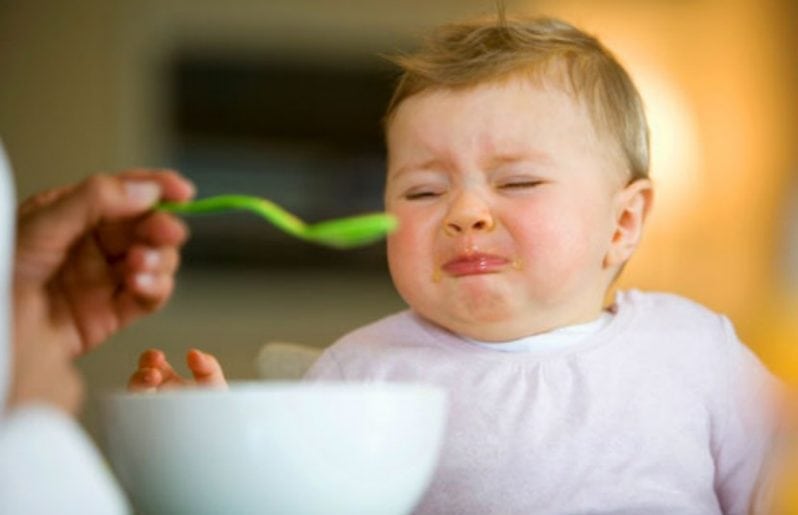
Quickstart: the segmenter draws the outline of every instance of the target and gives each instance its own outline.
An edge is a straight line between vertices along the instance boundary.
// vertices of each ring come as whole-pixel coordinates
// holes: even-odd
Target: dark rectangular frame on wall
[[[370,61],[354,60],[321,61],[279,55],[235,56],[186,51],[178,53],[169,67],[171,162],[197,184],[200,197],[235,192],[269,198],[309,222],[382,209],[385,157],[381,120],[396,78],[396,71],[377,57]],[[384,244],[346,252],[314,246],[288,237],[266,222],[248,213],[189,218],[192,237],[184,252],[184,265],[270,267],[333,267],[381,270],[385,268]]]

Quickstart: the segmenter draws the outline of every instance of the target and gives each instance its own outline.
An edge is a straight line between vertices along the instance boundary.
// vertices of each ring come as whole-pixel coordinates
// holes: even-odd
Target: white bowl
[[[282,383],[244,383],[231,385],[230,390],[189,389],[155,394],[118,393],[102,398],[101,413],[107,451],[114,469],[138,513],[231,514],[242,513],[305,514],[401,514],[410,512],[419,500],[432,476],[440,449],[446,413],[445,393],[436,387],[406,384]]]

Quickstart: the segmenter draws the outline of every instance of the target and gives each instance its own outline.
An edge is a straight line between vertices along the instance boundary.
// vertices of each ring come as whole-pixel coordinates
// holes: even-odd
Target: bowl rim
[[[133,392],[120,388],[98,394],[100,401],[125,401],[140,402],[144,401],[182,399],[205,397],[213,398],[248,395],[273,395],[298,397],[318,394],[341,396],[363,395],[375,397],[388,395],[411,396],[423,395],[446,398],[446,391],[441,387],[430,383],[412,382],[389,382],[385,381],[365,382],[327,381],[305,382],[295,381],[242,380],[244,381],[229,381],[227,388],[209,387],[193,385],[157,392]]]

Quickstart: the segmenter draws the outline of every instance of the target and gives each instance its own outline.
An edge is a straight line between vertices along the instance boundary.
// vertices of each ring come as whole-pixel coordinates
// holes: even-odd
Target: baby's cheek
[[[387,242],[387,251],[389,266],[395,282],[399,283],[410,280],[421,272],[425,265],[424,261],[424,257],[427,253],[422,247],[420,243],[420,239],[411,229],[401,227],[388,237]],[[397,286],[402,287],[398,283]]]
[[[401,223],[397,229],[387,237],[387,251],[389,260],[396,261],[398,265],[413,253],[415,236],[412,229]]]
[[[425,212],[417,213],[408,213],[400,210],[392,213],[398,218],[398,228],[388,236],[388,253],[398,257],[407,258],[416,254],[430,253],[437,226],[432,221],[430,216],[425,216]]]
[[[577,272],[586,267],[588,262],[593,260],[590,256],[594,236],[586,233],[578,224],[561,223],[556,225],[538,224],[532,224],[524,229],[527,236],[524,242],[521,259],[523,265],[533,267],[544,276],[548,277],[556,281],[563,277]]]
[[[402,297],[413,308],[418,309],[433,295],[440,280],[440,272],[436,272],[436,238],[439,226],[435,223],[433,214],[426,212],[421,216],[399,217],[399,228],[389,236],[387,249],[390,269],[394,284]]]

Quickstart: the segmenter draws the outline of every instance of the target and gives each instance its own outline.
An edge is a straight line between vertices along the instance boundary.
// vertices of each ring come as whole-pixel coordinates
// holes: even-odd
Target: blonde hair
[[[649,177],[649,133],[641,98],[629,75],[612,54],[594,37],[565,22],[550,18],[507,18],[501,9],[497,18],[475,20],[444,25],[434,31],[420,50],[414,53],[390,58],[403,69],[384,118],[386,128],[399,106],[405,99],[427,90],[465,88],[525,73],[534,80],[557,80],[587,107],[596,132],[608,135],[618,143],[629,167],[632,180]]]

